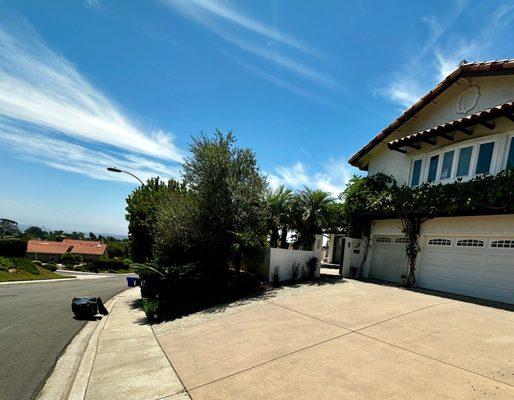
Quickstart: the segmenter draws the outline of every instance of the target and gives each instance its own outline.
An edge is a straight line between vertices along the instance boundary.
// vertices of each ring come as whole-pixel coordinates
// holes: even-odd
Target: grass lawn
[[[12,258],[0,257],[0,282],[13,281],[38,280],[49,279],[61,279],[71,278],[73,277],[63,276],[51,271],[45,269],[36,265],[27,259],[21,258]],[[10,269],[13,272],[9,272]]]

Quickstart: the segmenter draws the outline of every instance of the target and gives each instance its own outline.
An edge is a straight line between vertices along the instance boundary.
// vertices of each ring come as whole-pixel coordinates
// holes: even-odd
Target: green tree
[[[134,262],[144,263],[151,260],[154,243],[154,229],[157,217],[157,212],[160,200],[163,194],[170,189],[178,186],[178,182],[171,180],[166,183],[158,178],[150,178],[145,185],[137,188],[127,197],[126,218],[129,224],[128,229],[131,255]]]
[[[281,186],[274,190],[268,190],[265,198],[267,209],[267,225],[270,235],[270,247],[278,247],[280,240],[280,248],[287,248],[287,235],[289,227],[292,222],[292,207],[294,196],[291,190],[287,189],[283,186]]]
[[[190,263],[196,260],[196,252],[195,250],[198,239],[198,235],[197,224],[198,218],[196,198],[191,191],[186,188],[184,184],[181,186],[169,191],[164,194],[158,208],[155,230],[155,243],[154,254],[157,266],[174,267],[179,267]]]
[[[315,239],[315,235],[322,233],[323,229],[329,225],[330,219],[330,207],[334,200],[329,193],[319,190],[314,190],[306,187],[296,195],[293,211],[295,222],[295,228],[297,232],[297,240],[296,245],[301,245],[304,249],[311,250]]]
[[[31,226],[24,231],[24,234],[28,235],[32,237],[40,238],[44,238],[47,237],[48,233],[41,228],[36,226]]]
[[[190,149],[192,154],[184,163],[184,180],[196,200],[197,214],[197,246],[200,264],[214,271],[224,271],[232,260],[236,269],[239,269],[243,251],[262,245],[266,234],[264,196],[266,188],[266,181],[260,173],[254,153],[249,149],[236,147],[232,132],[225,135],[218,130],[212,139],[202,135],[194,139]]]
[[[9,219],[4,218],[0,218],[0,237],[5,236],[13,236],[21,234],[17,222]]]

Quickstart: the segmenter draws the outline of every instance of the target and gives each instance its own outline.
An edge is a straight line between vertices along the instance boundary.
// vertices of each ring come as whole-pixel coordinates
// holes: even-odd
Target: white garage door
[[[434,236],[425,238],[421,255],[421,260],[418,281],[420,287],[432,289],[514,304],[514,238],[508,238],[500,239],[484,237],[473,237],[475,238]]]
[[[406,245],[405,238],[401,236],[377,236],[373,238],[373,246],[371,263],[370,278],[393,282],[401,282],[401,275],[405,274],[406,258],[406,253],[405,249]]]

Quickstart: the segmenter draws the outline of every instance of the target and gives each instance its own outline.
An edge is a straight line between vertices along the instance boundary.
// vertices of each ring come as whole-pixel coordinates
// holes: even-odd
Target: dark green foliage
[[[26,253],[27,247],[27,241],[20,239],[0,239],[0,256],[9,257],[24,257]]]
[[[154,243],[154,229],[157,219],[157,211],[163,194],[179,186],[178,182],[171,180],[166,183],[157,178],[150,178],[145,185],[139,187],[130,194],[127,199],[126,218],[129,223],[128,227],[130,244],[130,250],[132,258],[135,262],[147,262],[151,260]]]
[[[298,279],[300,272],[300,263],[295,261],[291,266],[291,278],[294,282],[295,281]]]
[[[48,262],[50,263],[45,263],[43,267],[44,268],[50,271],[55,272],[57,269],[57,265],[53,262]]]
[[[334,202],[329,193],[319,190],[315,190],[305,187],[294,199],[292,210],[292,215],[294,222],[294,227],[296,231],[296,241],[295,246],[297,249],[300,245],[304,250],[311,250],[314,243],[316,234],[321,234],[326,227],[330,225],[331,210],[330,207]]]
[[[40,267],[44,266],[43,265],[42,261],[38,260],[32,260],[32,263],[37,266]]]
[[[203,135],[194,139],[191,149],[192,156],[186,159],[184,166],[184,178],[188,189],[192,192],[196,206],[195,216],[196,220],[195,228],[196,252],[199,264],[213,272],[226,270],[231,260],[237,271],[240,267],[242,254],[250,248],[263,246],[266,235],[264,197],[266,183],[259,171],[254,153],[249,149],[236,147],[234,136],[230,132],[226,136],[217,130],[213,138],[209,138]]]
[[[66,252],[60,256],[60,262],[63,264],[67,266],[72,266],[79,263],[83,262],[83,256],[80,254],[76,254],[68,252]]]
[[[4,218],[0,218],[0,238],[4,236],[15,236],[20,234],[20,231],[17,222],[9,219]]]
[[[24,231],[25,236],[26,235],[28,235],[32,237],[39,238],[44,238],[49,234],[41,228],[36,226],[32,226],[28,228]]]
[[[126,243],[122,241],[108,241],[110,242],[106,242],[107,246],[107,253],[109,258],[123,258],[127,257],[129,252]]]
[[[192,192],[183,185],[174,189],[170,190],[163,194],[158,209],[155,230],[155,245],[154,252],[155,260],[159,265],[166,266],[180,266],[193,262],[196,258],[195,248],[197,247],[198,237],[197,220],[198,222],[198,208],[196,198]]]
[[[378,216],[396,218],[401,218],[405,216],[413,216],[423,218],[430,218],[438,216],[450,216],[482,213],[486,214],[497,213],[514,213],[514,170],[508,169],[494,175],[487,174],[478,176],[467,182],[457,182],[446,184],[425,184],[412,188],[405,185],[399,187],[392,177],[379,174],[368,177],[355,177],[350,181],[342,195],[344,200],[344,214],[348,223],[367,217]]]
[[[111,270],[115,271],[118,270],[127,269],[127,266],[122,259],[113,259],[101,258],[97,260],[95,260],[91,263],[92,265],[92,271]]]
[[[292,218],[292,209],[294,196],[291,190],[287,189],[283,186],[281,186],[277,189],[267,191],[265,200],[267,209],[267,222],[266,222],[270,235],[270,247],[274,247],[287,248],[287,233],[289,228],[294,222]]]
[[[315,277],[316,272],[317,268],[318,260],[316,257],[312,257],[307,263],[307,268],[308,278],[310,279],[314,279]]]

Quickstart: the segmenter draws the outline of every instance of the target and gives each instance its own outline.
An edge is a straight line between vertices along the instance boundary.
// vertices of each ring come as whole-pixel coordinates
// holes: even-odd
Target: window
[[[435,238],[437,239],[430,239],[428,242],[429,245],[434,246],[451,246],[452,243],[451,240],[447,239],[439,238]]]
[[[454,156],[455,151],[453,150],[445,153],[444,154],[442,163],[442,167],[440,177],[440,179],[449,179],[451,176],[452,172],[452,168]]]
[[[471,158],[472,154],[473,146],[468,146],[460,149],[459,153],[459,157],[456,176],[459,177],[467,176],[469,173]]]
[[[464,239],[462,240],[458,240],[456,244],[456,246],[461,247],[484,247],[484,242],[483,240],[469,239]]]
[[[439,154],[435,155],[430,158],[428,174],[428,182],[432,182],[436,180],[437,174],[438,163],[439,159]]]
[[[489,173],[490,171],[491,163],[493,154],[494,146],[494,142],[481,143],[479,147],[479,152],[477,164],[475,174]]]
[[[387,237],[377,237],[375,240],[375,242],[380,243],[389,243],[391,242],[391,238]]]
[[[422,162],[421,158],[413,162],[412,173],[411,182],[411,186],[415,186],[419,185],[420,181]]]
[[[405,237],[399,237],[401,238],[396,238],[395,241],[395,243],[407,243],[407,238]]]
[[[491,248],[514,248],[514,239],[510,240],[495,240],[491,242]]]
[[[510,138],[510,142],[508,155],[507,158],[507,168],[514,168],[514,136]]]

